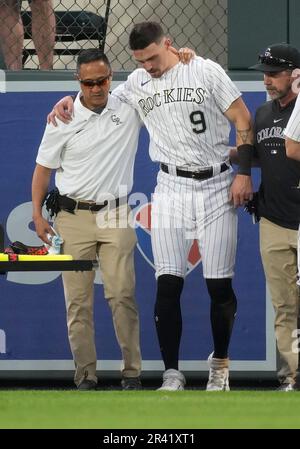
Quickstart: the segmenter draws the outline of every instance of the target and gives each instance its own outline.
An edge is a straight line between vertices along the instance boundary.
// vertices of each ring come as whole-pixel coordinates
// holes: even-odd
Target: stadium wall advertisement
[[[1,289],[0,310],[0,378],[7,372],[36,372],[43,378],[43,373],[51,371],[73,371],[73,362],[68,342],[63,291],[60,272],[9,272],[0,276]],[[2,174],[1,179],[1,201],[0,218],[5,230],[5,244],[18,240],[29,245],[40,245],[41,241],[36,237],[31,216],[31,180],[37,151],[43,132],[47,113],[55,102],[66,93],[77,91],[77,84],[71,81],[23,82],[7,82],[6,93],[0,93],[0,137]],[[238,249],[234,285],[238,301],[238,310],[230,349],[231,371],[276,371],[276,354],[273,327],[273,313],[267,290],[259,253],[258,226],[253,224],[250,216],[241,209],[239,215]],[[158,166],[150,161],[148,154],[148,133],[142,128],[135,167],[134,186],[129,199],[135,217],[138,240],[135,257],[137,286],[136,295],[140,313],[143,368],[145,372],[156,372],[164,369],[160,357],[153,316],[155,296],[155,281],[150,240],[151,229],[146,219],[150,211],[151,201]],[[209,298],[201,272],[201,256],[195,243],[189,255],[189,269],[182,298],[183,334],[180,355],[182,370],[192,372],[207,371],[207,358],[212,349],[212,341],[209,314]],[[114,334],[109,307],[104,299],[100,276],[97,272],[95,280],[95,326],[98,361],[97,367],[100,372],[117,371],[121,368],[120,353]],[[236,83],[242,92],[246,102],[252,112],[267,99],[262,82],[254,81],[241,81]],[[255,187],[259,182],[259,170],[253,169]],[[231,144],[235,143],[231,133]]]

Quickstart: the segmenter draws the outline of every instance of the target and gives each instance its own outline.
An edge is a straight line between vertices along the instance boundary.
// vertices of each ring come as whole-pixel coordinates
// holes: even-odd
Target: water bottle
[[[48,253],[49,254],[60,254],[61,250],[61,244],[63,243],[63,239],[58,235],[57,234],[55,235],[47,234],[47,237],[50,242],[51,242],[51,245],[44,245],[47,247]]]

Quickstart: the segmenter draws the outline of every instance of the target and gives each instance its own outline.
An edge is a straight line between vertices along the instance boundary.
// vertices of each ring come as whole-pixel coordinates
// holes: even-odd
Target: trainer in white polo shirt
[[[47,125],[43,139],[40,146],[36,162],[45,167],[56,170],[55,183],[61,195],[66,195],[72,198],[101,203],[108,197],[119,197],[120,191],[124,195],[125,187],[130,193],[133,183],[133,170],[134,160],[137,149],[138,138],[141,121],[134,109],[109,94],[106,106],[100,114],[89,109],[82,104],[79,92],[74,103],[74,118],[68,126],[58,120],[58,126]]]
[[[32,184],[33,217],[37,234],[44,242],[48,243],[47,234],[52,232],[49,222],[42,217],[42,203],[48,189],[52,170],[56,170],[56,183],[59,193],[53,193],[48,204],[51,211],[56,213],[54,227],[63,239],[63,253],[72,255],[76,259],[92,259],[99,258],[105,296],[111,309],[116,336],[121,350],[123,359],[122,382],[123,389],[140,389],[140,384],[141,359],[139,341],[139,320],[134,296],[135,282],[133,253],[136,242],[135,232],[126,219],[130,211],[126,198],[132,187],[133,181],[133,168],[141,122],[136,111],[132,108],[109,95],[111,79],[111,69],[108,59],[97,48],[80,52],[77,64],[77,75],[82,91],[77,97],[75,103],[75,115],[71,124],[67,125],[60,122],[56,128],[52,125],[47,126],[38,152]],[[75,365],[75,373],[74,380],[79,390],[94,390],[97,384],[96,367],[97,358],[95,345],[93,309],[95,272],[62,272],[66,302],[68,334]]]

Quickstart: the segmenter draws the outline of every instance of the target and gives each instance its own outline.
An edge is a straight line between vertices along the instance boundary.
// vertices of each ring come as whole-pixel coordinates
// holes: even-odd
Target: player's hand
[[[54,235],[53,229],[46,219],[45,220],[43,216],[39,216],[39,217],[34,218],[34,222],[37,236],[45,243],[49,245],[51,245],[51,243],[47,237],[47,234]]]
[[[184,63],[182,64],[187,64],[194,58],[196,54],[195,51],[187,47],[181,48],[178,50],[171,46],[169,48],[172,53],[176,54],[179,58],[180,62]]]
[[[244,206],[248,201],[253,199],[253,191],[252,180],[250,176],[242,175],[237,174],[231,186],[229,199],[233,202],[234,207]]]
[[[47,122],[48,124],[52,123],[55,126],[57,126],[57,122],[56,120],[57,118],[63,122],[63,123],[68,124],[72,119],[74,111],[74,105],[73,100],[71,96],[66,96],[61,99],[58,103],[56,103],[52,111],[48,114],[47,118]]]
[[[187,47],[183,47],[185,48],[180,48],[178,51],[178,53],[180,61],[181,62],[184,64],[189,64],[190,62],[196,55],[195,51]]]

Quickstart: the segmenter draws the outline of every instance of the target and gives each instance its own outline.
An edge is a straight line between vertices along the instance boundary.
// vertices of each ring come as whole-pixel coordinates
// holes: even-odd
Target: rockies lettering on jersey
[[[161,107],[162,103],[167,104],[177,102],[189,102],[199,104],[197,105],[204,103],[205,90],[200,87],[195,89],[187,87],[178,87],[171,89],[166,89],[161,92],[156,92],[153,96],[139,99],[138,103],[143,112],[144,116],[145,116],[156,107]]]

